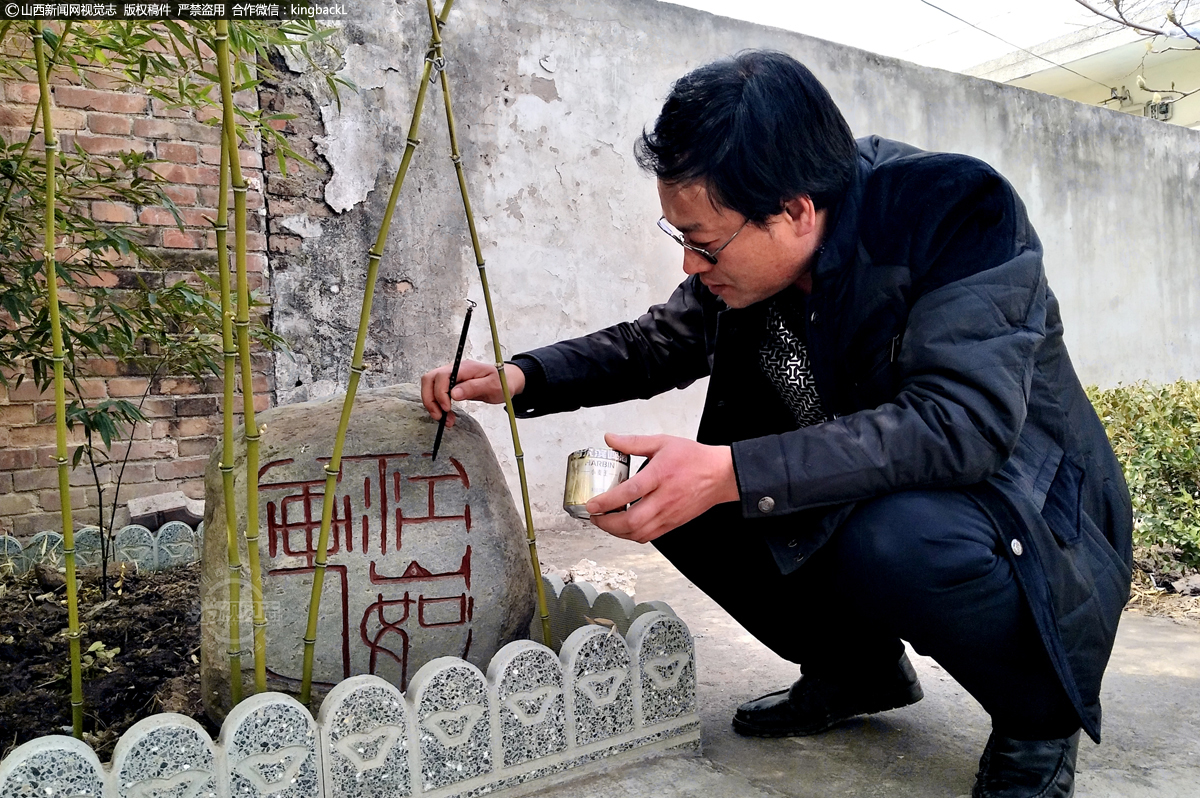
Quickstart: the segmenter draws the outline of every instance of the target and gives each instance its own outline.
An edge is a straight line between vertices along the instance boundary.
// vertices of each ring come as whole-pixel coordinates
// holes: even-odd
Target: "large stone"
[[[349,425],[334,506],[315,655],[314,692],[319,698],[334,684],[353,675],[375,674],[404,690],[422,664],[442,656],[462,657],[483,670],[502,645],[526,637],[535,604],[535,585],[522,523],[490,444],[476,422],[460,411],[454,428],[447,430],[436,462],[429,456],[437,428],[420,404],[415,385],[359,391]],[[332,451],[342,403],[341,398],[279,407],[260,414],[259,521],[269,689],[296,693],[302,676],[303,644],[320,526],[325,479],[323,468]],[[215,719],[229,708],[229,576],[219,445],[206,471],[206,509],[202,575],[202,679],[206,708]],[[239,546],[242,565],[249,563],[244,531],[246,499],[245,446],[239,430],[235,453],[235,504],[241,530]],[[239,613],[245,684],[252,684],[251,590],[244,576]]]

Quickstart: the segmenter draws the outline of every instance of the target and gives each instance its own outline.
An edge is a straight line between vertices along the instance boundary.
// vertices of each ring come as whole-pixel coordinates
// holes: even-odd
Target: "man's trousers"
[[[1045,739],[1069,736],[1081,724],[1052,667],[1006,555],[1001,538],[988,516],[965,494],[952,490],[899,492],[859,504],[837,533],[797,571],[782,576],[765,542],[733,503],[720,506],[653,542],[681,572],[775,653],[800,665],[804,673],[832,672],[863,680],[896,663],[907,640],[918,653],[932,657],[986,709],[998,731],[1014,738]],[[797,535],[803,535],[804,514],[797,515]]]

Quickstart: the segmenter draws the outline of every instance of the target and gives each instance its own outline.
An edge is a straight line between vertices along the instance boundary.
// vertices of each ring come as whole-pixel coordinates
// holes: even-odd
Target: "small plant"
[[[1200,382],[1181,380],[1164,386],[1141,382],[1105,390],[1089,387],[1088,394],[1105,426],[1117,457],[1121,461],[1132,498],[1135,546],[1144,547],[1153,561],[1169,555],[1187,569],[1200,569]]]
[[[8,554],[0,554],[0,580],[5,580],[14,579],[20,575],[17,559]],[[0,583],[0,595],[3,595],[4,585]]]
[[[112,673],[114,660],[121,651],[121,647],[110,647],[102,641],[94,641],[82,655],[80,666],[82,675],[86,677],[93,677],[103,673]],[[59,681],[69,679],[71,675],[69,670],[64,670],[46,684],[52,684]],[[14,638],[10,637],[0,637],[0,643],[12,642]],[[62,636],[66,636],[70,629],[62,629]]]
[[[101,671],[107,673],[112,671],[112,664],[115,658],[121,651],[120,647],[109,647],[100,640],[92,643],[82,657],[82,668],[84,675],[92,675],[96,672]]]

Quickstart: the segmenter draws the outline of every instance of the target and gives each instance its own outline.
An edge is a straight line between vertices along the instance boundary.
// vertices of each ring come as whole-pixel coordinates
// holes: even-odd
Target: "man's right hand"
[[[503,404],[504,398],[498,371],[495,366],[465,359],[460,365],[457,380],[453,391],[448,391],[452,365],[446,365],[430,371],[421,377],[421,391],[422,403],[434,420],[440,420],[444,413],[449,413],[446,427],[453,427],[456,415],[451,411],[451,401],[475,400],[495,404]],[[520,395],[525,385],[525,377],[520,368],[510,363],[505,365],[505,377],[512,396]]]

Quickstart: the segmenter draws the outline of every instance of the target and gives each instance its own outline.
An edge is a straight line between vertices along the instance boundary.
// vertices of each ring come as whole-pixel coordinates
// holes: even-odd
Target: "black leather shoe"
[[[765,737],[804,736],[822,732],[852,717],[903,707],[921,700],[923,692],[908,657],[903,654],[895,667],[873,678],[825,674],[806,674],[789,689],[772,693],[741,705],[733,718],[733,729],[743,735]]]
[[[1012,739],[993,732],[990,736],[981,759],[971,798],[1070,798],[1074,793],[1074,775],[1080,735],[1078,731],[1070,737],[1058,739],[1029,741]]]

